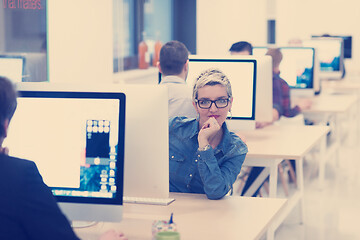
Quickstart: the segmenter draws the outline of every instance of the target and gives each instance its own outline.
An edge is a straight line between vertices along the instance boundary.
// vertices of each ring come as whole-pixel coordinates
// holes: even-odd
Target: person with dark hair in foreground
[[[51,191],[43,181],[35,163],[31,161],[8,156],[9,150],[3,146],[3,142],[7,135],[9,124],[17,106],[17,93],[11,81],[6,78],[0,76],[0,175],[0,188],[2,192],[0,196],[0,239],[29,240],[79,240],[71,227],[69,222],[65,216],[61,211]],[[125,240],[124,234],[111,230],[101,235],[100,240]]]

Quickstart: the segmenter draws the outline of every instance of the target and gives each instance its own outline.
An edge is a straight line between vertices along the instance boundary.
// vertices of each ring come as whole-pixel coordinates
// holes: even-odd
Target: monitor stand
[[[255,120],[251,120],[233,119],[227,119],[226,121],[228,129],[232,132],[244,131],[251,130],[255,130],[256,128],[256,124]]]
[[[137,197],[123,196],[123,202],[126,203],[144,204],[157,205],[161,205],[166,206],[176,200],[173,198],[161,198],[143,197]]]
[[[71,221],[71,224],[72,228],[86,228],[91,227],[97,224],[99,222],[91,221]]]

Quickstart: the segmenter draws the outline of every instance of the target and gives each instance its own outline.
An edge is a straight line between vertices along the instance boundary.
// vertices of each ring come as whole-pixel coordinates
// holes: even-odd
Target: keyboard
[[[133,197],[123,196],[123,202],[126,203],[133,203],[142,204],[159,205],[164,205],[164,206],[168,205],[174,201],[176,200],[173,198],[157,198],[139,197]]]

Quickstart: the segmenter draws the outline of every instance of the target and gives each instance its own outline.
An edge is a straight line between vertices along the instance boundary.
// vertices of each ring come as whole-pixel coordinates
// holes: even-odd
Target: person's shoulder
[[[2,165],[5,165],[11,167],[11,166],[16,167],[29,167],[34,165],[34,162],[28,160],[15,157],[1,154],[0,157],[0,161]]]
[[[243,146],[247,147],[247,146],[243,140],[235,133],[233,132],[228,132],[230,133],[231,141],[235,144],[239,146]]]
[[[161,84],[171,85],[173,84],[180,85],[178,84],[183,85],[181,84],[185,85],[186,84],[185,80],[177,76],[173,75],[169,75],[163,78],[162,79],[160,83]]]
[[[195,135],[198,131],[198,123],[196,119],[194,118],[190,118],[182,116],[180,117],[176,117],[170,118],[169,127],[169,136],[175,136],[180,137],[183,139],[189,139]]]
[[[248,152],[248,148],[246,144],[237,134],[233,132],[229,132],[231,140],[231,144],[235,146],[236,152],[237,150],[240,154],[244,154]]]
[[[193,134],[196,131],[197,127],[197,122],[195,118],[190,118],[183,116],[178,116],[170,118],[169,123],[169,128],[170,134],[173,134],[185,136],[189,136]]]
[[[183,116],[174,116],[176,117],[171,117],[169,120],[169,127],[175,129],[173,128],[178,128],[183,126],[186,125],[190,125],[194,123],[195,120],[196,122],[195,118],[191,118]]]
[[[5,184],[7,182],[11,182],[13,187],[14,186],[23,186],[28,183],[29,175],[33,180],[34,176],[38,177],[39,173],[38,171],[35,163],[31,161],[15,157],[5,155],[1,155],[0,158],[0,170],[1,174],[0,178],[2,179],[6,179],[5,182],[0,183],[0,186],[4,188],[8,188],[8,184]],[[6,185],[5,187],[4,184]]]
[[[283,78],[279,77],[278,79],[280,79],[278,81],[283,85],[290,86],[288,84]]]

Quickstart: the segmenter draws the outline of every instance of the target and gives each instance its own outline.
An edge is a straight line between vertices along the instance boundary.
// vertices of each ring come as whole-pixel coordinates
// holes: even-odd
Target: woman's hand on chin
[[[217,121],[214,117],[211,117],[204,123],[199,132],[198,136],[199,146],[200,148],[204,147],[209,144],[210,140],[211,139],[216,135],[221,128]]]

